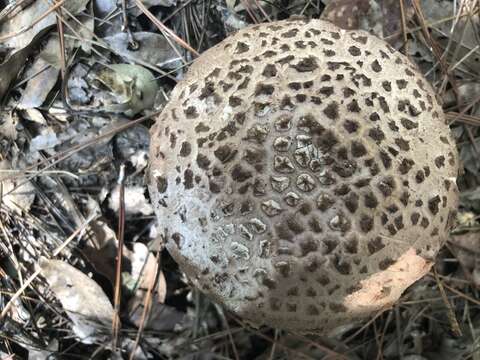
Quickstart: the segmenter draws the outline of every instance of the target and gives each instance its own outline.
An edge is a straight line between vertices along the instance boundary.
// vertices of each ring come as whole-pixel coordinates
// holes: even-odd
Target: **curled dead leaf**
[[[81,342],[87,344],[103,340],[105,335],[109,334],[111,327],[111,322],[113,315],[113,308],[108,298],[97,283],[81,271],[66,262],[42,258],[39,263],[41,274],[46,280],[56,297],[62,305],[65,311],[73,323],[72,329]]]

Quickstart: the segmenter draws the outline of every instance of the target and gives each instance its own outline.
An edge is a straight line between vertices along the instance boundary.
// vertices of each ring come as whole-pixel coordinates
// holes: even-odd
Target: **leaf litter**
[[[480,213],[479,109],[480,81],[479,1],[475,0],[396,0],[264,1],[260,0],[194,1],[153,0],[149,1],[74,0],[53,2],[36,0],[10,3],[0,14],[0,257],[1,355],[44,360],[49,356],[148,359],[410,359],[479,359]],[[436,271],[409,288],[398,304],[362,325],[353,324],[331,338],[307,337],[267,328],[253,329],[224,311],[192,287],[163,248],[163,235],[154,217],[145,184],[151,118],[161,110],[176,82],[183,77],[190,62],[200,53],[249,24],[291,17],[302,16],[327,19],[344,28],[360,28],[384,38],[418,64],[441,98],[458,145],[463,166],[459,180],[461,205],[456,227],[437,260]],[[112,321],[118,316],[120,328],[117,342],[112,346]],[[121,295],[118,309],[113,305],[116,292]],[[125,178],[119,184],[120,168],[125,168]],[[454,334],[454,324],[460,327],[461,336]],[[120,253],[123,267],[115,267]]]

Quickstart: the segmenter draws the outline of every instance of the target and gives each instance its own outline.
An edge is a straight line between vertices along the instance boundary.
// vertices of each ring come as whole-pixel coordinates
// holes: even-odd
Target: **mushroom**
[[[458,201],[456,181],[458,163],[456,147],[433,89],[409,60],[385,42],[363,31],[346,31],[321,20],[287,20],[248,27],[229,37],[200,56],[172,92],[170,100],[152,128],[149,173],[149,189],[160,227],[167,240],[167,249],[194,285],[212,299],[256,326],[263,324],[304,333],[327,334],[338,325],[351,323],[392,305],[405,289],[428,272],[452,225]]]

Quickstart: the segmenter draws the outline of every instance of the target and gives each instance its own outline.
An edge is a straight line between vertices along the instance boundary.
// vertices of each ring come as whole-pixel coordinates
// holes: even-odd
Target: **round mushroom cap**
[[[458,201],[456,178],[458,167],[456,147],[432,88],[408,59],[383,41],[363,31],[346,31],[321,20],[288,20],[253,26],[242,30],[205,52],[193,63],[184,79],[176,87],[151,132],[149,187],[161,230],[165,233],[168,250],[194,285],[214,300],[255,325],[265,324],[283,329],[324,334],[339,325],[346,324],[392,305],[407,287],[428,272],[451,227]]]

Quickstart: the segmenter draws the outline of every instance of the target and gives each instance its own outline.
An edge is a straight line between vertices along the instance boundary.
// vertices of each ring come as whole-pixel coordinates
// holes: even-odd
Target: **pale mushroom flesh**
[[[256,325],[264,324],[289,330],[326,334],[335,327],[368,316],[393,304],[405,289],[428,272],[452,225],[458,199],[456,180],[458,163],[456,147],[433,89],[409,60],[382,40],[361,31],[346,31],[321,20],[288,20],[254,26],[240,31],[204,53],[193,63],[185,77],[172,92],[170,100],[152,128],[150,159],[150,192],[161,230],[165,235],[169,252],[196,287],[229,310]]]

